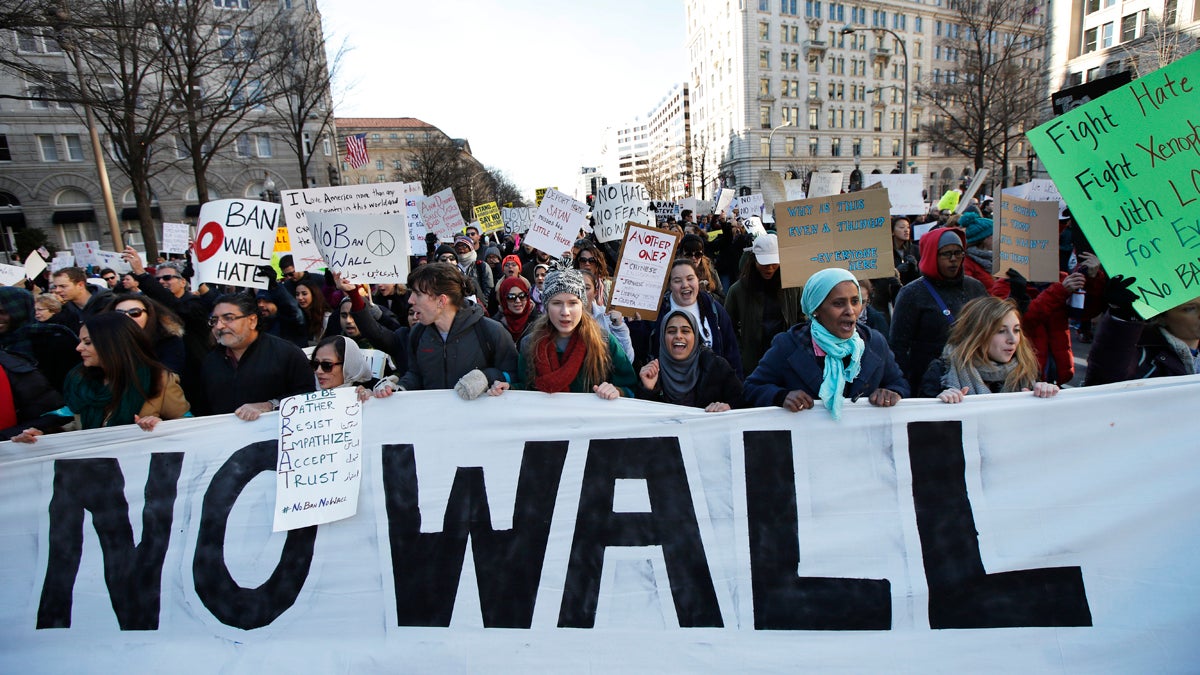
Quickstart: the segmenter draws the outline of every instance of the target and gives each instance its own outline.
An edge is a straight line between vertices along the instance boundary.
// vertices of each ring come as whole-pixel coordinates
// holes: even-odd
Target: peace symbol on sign
[[[366,244],[369,251],[375,255],[385,256],[391,254],[395,248],[395,239],[387,230],[374,230],[366,237]]]

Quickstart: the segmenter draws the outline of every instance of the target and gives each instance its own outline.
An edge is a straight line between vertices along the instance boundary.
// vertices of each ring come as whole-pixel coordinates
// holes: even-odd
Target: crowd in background
[[[1146,322],[1133,311],[1132,279],[1108,276],[1066,208],[1060,212],[1059,280],[1034,284],[1013,270],[993,277],[991,200],[986,198],[958,215],[947,209],[892,219],[893,275],[861,282],[848,272],[831,268],[814,274],[802,288],[782,288],[778,240],[774,232],[751,236],[740,214],[695,216],[687,211],[658,225],[681,236],[656,316],[625,316],[610,308],[618,244],[582,235],[570,251],[550,255],[522,244],[519,236],[484,236],[473,226],[447,244],[430,237],[405,284],[354,285],[331,273],[297,269],[290,255],[261,270],[269,285],[261,290],[199,286],[187,260],[160,260],[148,268],[132,248],[123,253],[130,272],[72,267],[44,274],[24,287],[0,286],[0,438],[30,442],[43,433],[129,424],[151,431],[163,419],[230,413],[249,421],[278,408],[282,398],[322,389],[352,386],[363,400],[406,390],[453,389],[466,400],[513,389],[592,393],[604,399],[635,397],[718,412],[740,407],[779,406],[796,412],[821,405],[840,419],[845,398],[887,407],[914,395],[955,403],[972,394],[1022,391],[1049,398],[1074,377],[1073,339],[1092,342],[1085,384],[1196,373],[1200,333],[1200,299],[1188,301]],[[369,349],[388,355],[386,370],[372,369]],[[919,225],[930,226],[917,242],[912,234]]]

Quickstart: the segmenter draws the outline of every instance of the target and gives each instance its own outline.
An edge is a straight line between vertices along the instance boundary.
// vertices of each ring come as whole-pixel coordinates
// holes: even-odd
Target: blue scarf
[[[819,392],[819,396],[825,406],[830,412],[834,420],[839,420],[844,400],[843,394],[846,384],[857,377],[861,368],[861,361],[865,348],[865,343],[856,331],[850,338],[842,339],[833,335],[816,320],[810,322],[812,339],[826,354],[822,383]],[[843,362],[848,355],[851,363],[847,367]]]

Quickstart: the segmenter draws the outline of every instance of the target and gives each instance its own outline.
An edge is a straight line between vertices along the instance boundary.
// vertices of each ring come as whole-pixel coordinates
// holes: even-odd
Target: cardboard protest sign
[[[801,179],[784,180],[785,197],[787,201],[801,200],[807,198],[804,188],[804,181]]]
[[[8,286],[23,282],[26,278],[26,270],[24,266],[17,266],[5,264],[0,264],[0,285]]]
[[[297,271],[304,271],[321,268],[324,264],[316,245],[305,214],[309,212],[382,213],[405,213],[408,209],[405,199],[410,184],[398,183],[377,183],[282,191],[281,196],[294,263]],[[421,187],[416,183],[418,193]],[[417,209],[414,201],[412,208]]]
[[[1200,71],[1200,52],[1196,52],[1058,117],[1030,131],[1028,137],[1108,273],[1137,277],[1131,290],[1139,296],[1134,308],[1148,318],[1200,295],[1200,165],[1197,159],[1200,95],[1196,74]]]
[[[718,194],[714,208],[713,213],[726,213],[736,194],[734,190],[730,188],[721,188]]]
[[[524,241],[528,245],[557,259],[571,249],[579,231],[586,222],[587,205],[574,199],[563,193],[551,188],[544,196],[541,204],[536,211]]]
[[[843,174],[839,172],[821,173],[813,172],[810,177],[807,198],[817,198],[837,195],[841,193],[843,182]]]
[[[405,235],[404,214],[308,213],[307,217],[318,249],[331,270],[341,274],[346,281],[362,284],[385,283],[405,283],[409,270],[409,238]]]
[[[622,238],[626,222],[636,222],[646,225],[653,225],[655,216],[651,210],[649,194],[641,183],[614,183],[598,187],[592,213],[592,224],[597,240],[601,242],[606,242]]]
[[[788,200],[784,183],[783,173],[776,171],[760,170],[759,175],[760,188],[764,203],[763,216],[769,215],[771,218],[770,222],[774,222],[773,210],[776,203]]]
[[[165,253],[173,253],[182,254],[187,252],[190,235],[190,231],[189,226],[185,223],[174,223],[164,222],[162,225],[162,240],[160,244],[160,250]]]
[[[451,240],[455,234],[464,230],[466,226],[451,188],[447,188],[433,195],[425,197],[418,202],[420,217],[427,231],[435,234],[441,240]],[[423,247],[417,250],[425,250]]]
[[[923,193],[924,185],[924,177],[920,174],[866,174],[864,178],[864,187],[869,187],[875,185],[882,185],[887,189],[891,206],[890,214],[896,216],[905,216],[923,214],[927,209]]]
[[[528,231],[530,226],[535,209],[531,207],[518,207],[516,208],[501,208],[501,217],[504,223],[504,230],[505,234],[522,234]]]
[[[494,201],[474,206],[473,213],[475,218],[479,225],[481,234],[485,234],[498,231],[503,230],[504,224],[498,204]]]
[[[638,313],[643,320],[653,321],[657,318],[659,305],[665,291],[675,248],[680,238],[679,234],[650,227],[630,221],[625,232],[620,252],[608,309],[616,309],[629,318]]]
[[[224,284],[250,288],[267,288],[267,279],[260,274],[259,267],[271,265],[274,248],[275,229],[279,222],[280,204],[246,199],[225,199],[205,203],[200,209],[199,228],[193,251],[196,273],[195,283]]]
[[[36,251],[32,251],[26,259],[24,264],[25,276],[30,279],[35,279],[41,272],[47,268],[47,264],[44,258]]]
[[[356,515],[361,481],[363,428],[360,403],[354,387],[340,387],[287,398],[279,404],[279,442],[273,532],[281,532],[340,520]]]
[[[1000,207],[995,211],[997,230],[993,247],[996,252],[993,273],[1002,277],[1010,267],[1019,272],[1028,280],[1034,282],[1055,282],[1059,280],[1058,221],[1058,204],[1050,201],[1034,202],[1003,193],[1000,198]]]
[[[292,247],[288,227],[281,225],[276,228],[276,235],[275,240],[274,253],[281,254],[291,253]]]
[[[891,276],[894,271],[888,196],[885,189],[870,189],[848,194],[781,203],[777,208],[781,279],[784,287],[801,287],[813,273],[828,267],[838,267],[849,270],[860,280]]]

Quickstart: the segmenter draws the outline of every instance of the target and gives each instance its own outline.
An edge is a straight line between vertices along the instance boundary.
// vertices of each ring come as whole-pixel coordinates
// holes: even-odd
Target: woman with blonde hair
[[[1009,392],[1031,391],[1036,397],[1047,398],[1056,395],[1060,387],[1051,383],[1037,381],[1039,369],[1037,357],[1029,342],[1023,339],[1020,315],[1014,300],[986,296],[970,301],[965,305],[952,329],[941,357],[931,363],[922,381],[921,395],[937,398],[947,403],[960,403],[965,395]]]

